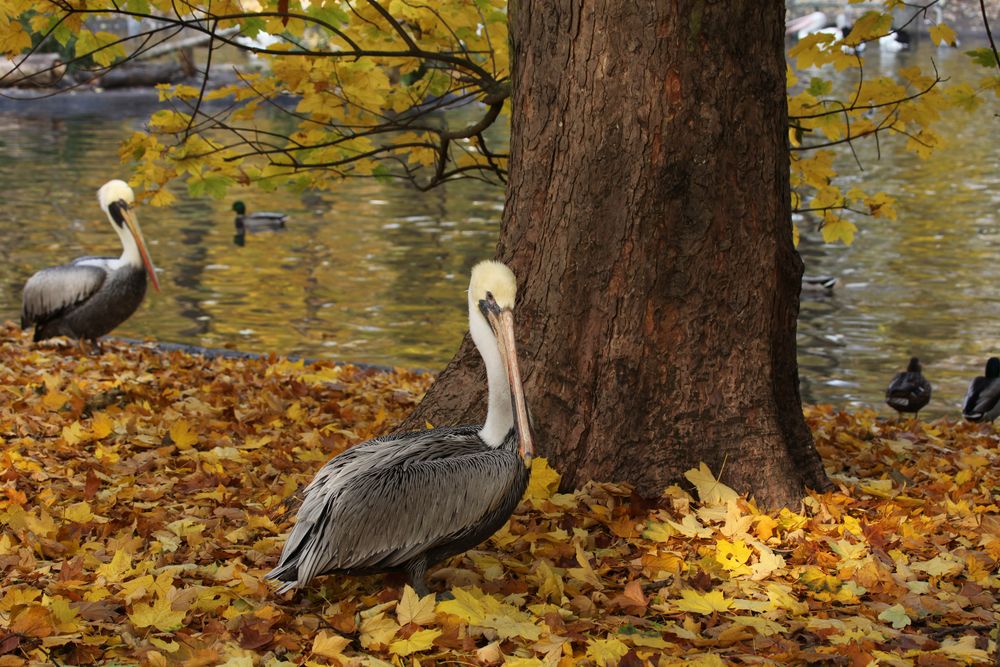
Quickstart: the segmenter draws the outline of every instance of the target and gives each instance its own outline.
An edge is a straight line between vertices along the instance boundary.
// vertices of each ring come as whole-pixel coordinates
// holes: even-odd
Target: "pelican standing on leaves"
[[[265,577],[282,582],[279,593],[307,585],[315,576],[333,573],[355,575],[404,571],[417,593],[427,595],[426,574],[428,567],[481,543],[505,524],[520,500],[528,483],[530,462],[534,452],[514,341],[513,316],[516,288],[514,273],[500,262],[484,261],[473,267],[468,296],[470,333],[486,365],[489,392],[487,418],[483,425],[442,428],[381,437],[353,447],[330,460],[304,490],[302,504],[277,566]]]
[[[131,316],[142,302],[147,288],[147,274],[155,289],[159,289],[154,267],[149,257],[138,222],[133,212],[134,192],[123,180],[110,180],[98,190],[99,203],[122,242],[123,250],[121,257],[81,257],[67,264],[41,270],[33,275],[24,286],[21,322],[22,330],[34,325],[34,342],[65,334],[75,339],[93,341],[111,331]]]

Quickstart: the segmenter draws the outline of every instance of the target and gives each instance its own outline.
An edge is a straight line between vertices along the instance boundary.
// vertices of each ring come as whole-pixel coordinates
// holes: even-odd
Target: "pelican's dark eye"
[[[487,290],[486,294],[486,298],[491,301],[495,299],[494,298],[491,292]]]
[[[124,226],[125,222],[122,211],[127,209],[128,207],[124,200],[120,200],[115,202],[111,202],[108,207],[108,209],[114,222],[120,227]]]

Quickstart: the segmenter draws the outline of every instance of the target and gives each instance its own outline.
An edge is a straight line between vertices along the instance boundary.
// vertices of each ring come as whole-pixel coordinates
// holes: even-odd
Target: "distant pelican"
[[[985,369],[985,376],[976,377],[970,384],[963,406],[963,415],[967,420],[975,422],[993,422],[1000,414],[1000,360],[996,357],[990,357],[987,362]]]
[[[23,329],[34,326],[34,342],[65,334],[75,339],[93,341],[111,331],[131,316],[142,302],[147,288],[147,274],[155,289],[159,289],[154,267],[148,255],[138,222],[133,212],[134,196],[132,189],[122,180],[110,180],[98,190],[99,203],[121,240],[124,251],[119,258],[89,256],[76,259],[69,264],[44,269],[34,274],[24,286],[21,325]]]
[[[283,582],[279,592],[305,586],[317,575],[336,573],[354,575],[403,571],[419,594],[427,595],[426,574],[428,567],[481,543],[504,525],[519,502],[528,482],[530,461],[534,451],[514,342],[513,317],[516,288],[514,273],[500,262],[484,261],[473,268],[468,295],[470,333],[486,365],[489,395],[485,425],[440,428],[378,438],[349,449],[330,460],[302,492],[303,498],[296,523],[286,543],[277,566],[265,577]]]
[[[252,231],[273,230],[284,228],[287,215],[282,213],[272,212],[258,212],[247,214],[245,204],[241,201],[237,201],[232,205],[232,210],[237,214],[234,222],[237,232]]]
[[[906,371],[898,373],[889,384],[886,393],[886,403],[899,413],[917,413],[928,404],[932,393],[931,384],[923,377],[921,365],[917,357],[912,357],[909,362]]]

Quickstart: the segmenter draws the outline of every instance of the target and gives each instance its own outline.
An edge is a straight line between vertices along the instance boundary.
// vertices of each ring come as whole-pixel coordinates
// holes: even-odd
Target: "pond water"
[[[465,329],[464,291],[470,266],[493,253],[503,205],[502,190],[469,180],[421,194],[401,184],[349,180],[332,193],[289,194],[235,191],[224,200],[187,198],[179,188],[177,204],[163,210],[144,206],[138,212],[154,261],[160,269],[161,293],[150,292],[139,313],[114,332],[118,335],[217,347],[437,369],[449,360]],[[952,144],[924,162],[883,142],[881,160],[866,146],[858,150],[866,172],[855,177],[870,191],[885,190],[898,196],[898,221],[864,220],[853,247],[823,246],[807,221],[799,221],[804,235],[800,248],[809,274],[833,274],[841,281],[830,296],[804,295],[799,330],[801,383],[805,400],[840,405],[880,405],[886,383],[912,353],[921,355],[936,392],[927,414],[954,414],[968,383],[991,353],[1000,353],[1000,261],[1000,149],[992,110],[946,120]],[[134,104],[124,116],[118,104],[113,117],[77,110],[68,101],[65,107],[0,106],[0,236],[0,319],[17,319],[23,282],[37,269],[87,254],[119,254],[118,241],[97,205],[95,191],[108,178],[127,176],[118,162],[117,144],[141,125],[150,108]],[[244,246],[234,245],[232,201],[242,199],[250,210],[279,210],[291,216],[286,230],[248,235]],[[894,66],[934,56],[945,75],[967,77],[971,75],[960,52],[897,54]],[[879,56],[873,53],[866,67],[879,67]]]

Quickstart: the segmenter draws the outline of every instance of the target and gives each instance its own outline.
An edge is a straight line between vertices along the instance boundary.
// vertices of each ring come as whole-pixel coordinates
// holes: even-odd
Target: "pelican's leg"
[[[427,567],[426,558],[419,557],[409,563],[404,567],[415,593],[421,597],[428,595],[429,591],[426,581],[426,575]]]

